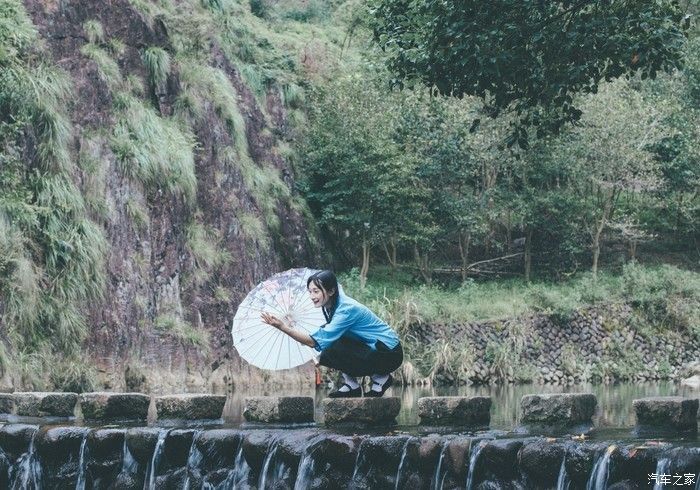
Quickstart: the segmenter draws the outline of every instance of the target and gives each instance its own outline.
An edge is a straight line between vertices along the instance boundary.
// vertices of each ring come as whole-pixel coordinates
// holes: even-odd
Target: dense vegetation
[[[591,42],[620,30],[625,51],[592,53],[580,59],[569,52],[584,34],[578,30],[565,49],[553,51],[549,10],[496,25],[494,34],[477,21],[454,52],[444,54],[445,67],[469,51],[474,38],[494,48],[503,30],[516,29],[508,41],[523,46],[525,59],[544,61],[543,52],[555,58],[556,63],[532,63],[481,53],[482,69],[460,87],[446,86],[421,66],[399,69],[402,45],[389,43],[387,10],[408,2],[345,0],[128,0],[147,24],[162,23],[168,30],[168,46],[139,46],[134,73],[125,70],[129,40],[107,35],[102,23],[91,18],[81,26],[83,45],[75,56],[88,61],[108,90],[111,107],[104,127],[87,129],[70,122],[76,91],[69,74],[57,67],[19,0],[0,0],[0,363],[4,374],[11,367],[24,387],[80,390],[94,387],[94,367],[80,352],[94,325],[85,313],[105,299],[109,250],[107,229],[124,215],[139,238],[147,236],[153,207],[168,202],[182,213],[183,228],[174,230],[194,268],[182,277],[183,297],[196,299],[197,288],[211,290],[211,309],[231,302],[231,292],[221,279],[228,264],[247,259],[227,252],[222,231],[202,220],[196,163],[198,130],[212,113],[224,123],[224,143],[217,151],[218,163],[237,173],[252,196],[249,207],[234,201],[247,252],[280,246],[280,206],[313,217],[339,269],[359,268],[342,278],[347,288],[406,332],[412,322],[457,321],[517,315],[533,310],[560,314],[603,299],[637,302],[659,326],[683,325],[697,332],[699,299],[696,268],[700,251],[700,36],[684,15],[698,11],[693,1],[678,8],[667,2],[634,2],[638,8],[621,27],[603,10],[593,17],[603,26]],[[253,161],[239,91],[217,54],[224,54],[241,82],[258,100],[263,120],[275,117],[267,110],[280,103],[288,130],[269,136],[275,154],[292,164],[298,188],[293,189],[275,166]],[[186,308],[148,308],[149,297],[137,296],[134,302],[145,318],[139,329],[150,328],[205,353],[211,344],[207,332],[192,323]],[[105,190],[110,171],[133,184],[120,202],[109,201]],[[159,98],[175,78],[178,86],[171,111],[160,111]],[[499,99],[493,70],[513,70]],[[578,27],[589,13],[578,1],[567,14]],[[470,2],[487,18],[498,3]],[[673,262],[677,267],[640,267],[637,263]],[[146,270],[145,258],[136,256],[132,268]],[[648,52],[635,51],[635,44],[654,47]],[[532,7],[562,2],[524,2]],[[393,82],[410,78],[401,91]],[[422,2],[428,7],[451,2]]]

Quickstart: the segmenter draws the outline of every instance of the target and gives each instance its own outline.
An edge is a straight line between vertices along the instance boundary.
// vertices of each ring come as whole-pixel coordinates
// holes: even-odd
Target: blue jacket
[[[390,350],[398,345],[399,339],[395,331],[373,313],[370,309],[339,291],[337,302],[329,322],[310,335],[316,343],[315,349],[319,351],[325,350],[341,337],[345,335],[367,344],[371,349],[376,350],[376,344],[378,340],[385,344]],[[328,312],[324,311],[328,319]]]

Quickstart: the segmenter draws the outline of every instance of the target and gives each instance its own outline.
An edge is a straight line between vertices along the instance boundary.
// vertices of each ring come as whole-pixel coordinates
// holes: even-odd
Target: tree
[[[618,81],[601,87],[600,93],[581,102],[587,113],[580,124],[552,142],[549,148],[552,157],[562,165],[567,175],[567,184],[580,199],[584,207],[583,224],[589,235],[592,255],[592,273],[597,274],[603,234],[615,216],[619,199],[622,195],[644,192],[659,188],[661,181],[660,167],[651,150],[664,138],[673,135],[665,123],[669,114],[678,109],[669,104],[661,104],[650,95],[634,88],[624,81]]]
[[[507,109],[516,111],[520,119],[508,143],[525,147],[528,143],[527,126],[535,126],[539,136],[558,129],[566,122],[579,120],[582,112],[573,99],[577,93],[596,93],[600,83],[637,72],[644,78],[655,77],[658,72],[679,67],[685,40],[684,33],[688,19],[674,0],[627,0],[605,1],[583,0],[502,0],[485,2],[478,0],[374,0],[372,10],[376,18],[375,38],[388,55],[388,65],[398,85],[421,82],[445,95],[475,95],[485,100],[489,115],[494,116]]]

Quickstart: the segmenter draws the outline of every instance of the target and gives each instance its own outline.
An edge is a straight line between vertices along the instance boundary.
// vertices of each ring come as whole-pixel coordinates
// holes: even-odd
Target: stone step
[[[525,424],[550,425],[561,425],[566,426],[586,423],[590,423],[597,407],[597,398],[592,393],[560,393],[556,394],[532,394],[523,396],[521,400],[521,423]]]
[[[0,393],[0,414],[6,415],[14,413],[15,405],[15,401],[13,393]]]
[[[157,397],[155,401],[157,414],[158,419],[185,419],[189,420],[220,419],[226,400],[226,395],[200,394],[177,394],[173,395],[166,395]]]
[[[146,420],[150,403],[150,396],[138,393],[91,392],[80,394],[80,406],[83,418],[86,420]]]
[[[633,400],[633,405],[636,416],[637,424],[641,426],[659,427],[682,430],[696,430],[698,426],[697,416],[698,417],[699,400],[677,396],[668,396],[666,397],[651,397]]]
[[[418,400],[418,411],[420,419],[420,423],[426,425],[470,425],[487,426],[490,422],[490,418],[491,398],[482,396],[463,397],[461,396],[443,396],[441,397],[423,397]]]
[[[312,397],[295,397],[291,396],[275,397],[271,396],[267,397],[262,396],[260,397],[249,397],[244,400],[244,407],[243,416],[249,422],[274,423],[309,423],[314,422],[314,401]]]
[[[400,399],[396,397],[385,397],[379,398],[368,397],[364,398],[327,398],[323,400],[322,404],[324,415],[325,425],[332,425],[356,423],[366,425],[390,425],[394,423],[401,407]]]
[[[14,398],[16,415],[31,417],[43,417],[47,416],[58,417],[72,417],[78,400],[78,393],[50,392],[14,392]]]

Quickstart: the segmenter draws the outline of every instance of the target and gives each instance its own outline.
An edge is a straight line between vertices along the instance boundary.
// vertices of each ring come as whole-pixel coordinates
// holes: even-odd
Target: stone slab
[[[80,406],[84,420],[146,420],[151,397],[145,394],[133,393],[92,392],[80,394]]]
[[[633,400],[633,405],[635,412],[638,425],[670,428],[683,430],[690,429],[697,429],[697,418],[698,414],[699,400],[695,399],[673,396],[667,397],[652,397]]]
[[[155,401],[156,405],[157,417],[160,419],[185,419],[190,420],[219,419],[221,418],[226,399],[226,395],[200,394],[176,394],[157,397]]]
[[[330,398],[324,399],[322,403],[326,425],[348,424],[355,423],[366,425],[386,425],[394,423],[395,419],[399,412],[401,407],[400,399],[396,397],[389,397],[375,398],[369,397],[367,398]]]
[[[309,423],[314,422],[314,401],[312,397],[247,397],[244,402],[244,408],[243,415],[246,420],[250,422],[273,423]]]
[[[488,425],[490,421],[491,398],[480,396],[465,397],[455,396],[445,396],[441,397],[423,397],[418,400],[418,410],[421,424],[430,425]]]
[[[558,425],[573,425],[590,422],[595,412],[597,404],[597,398],[592,393],[561,393],[559,394],[532,394],[523,396],[521,400],[521,423],[525,424]]]
[[[78,393],[56,392],[15,392],[14,397],[17,415],[31,417],[43,417],[47,416],[62,417],[72,417],[78,400]]]
[[[10,414],[14,413],[15,403],[14,394],[10,393],[0,393],[0,414]]]

